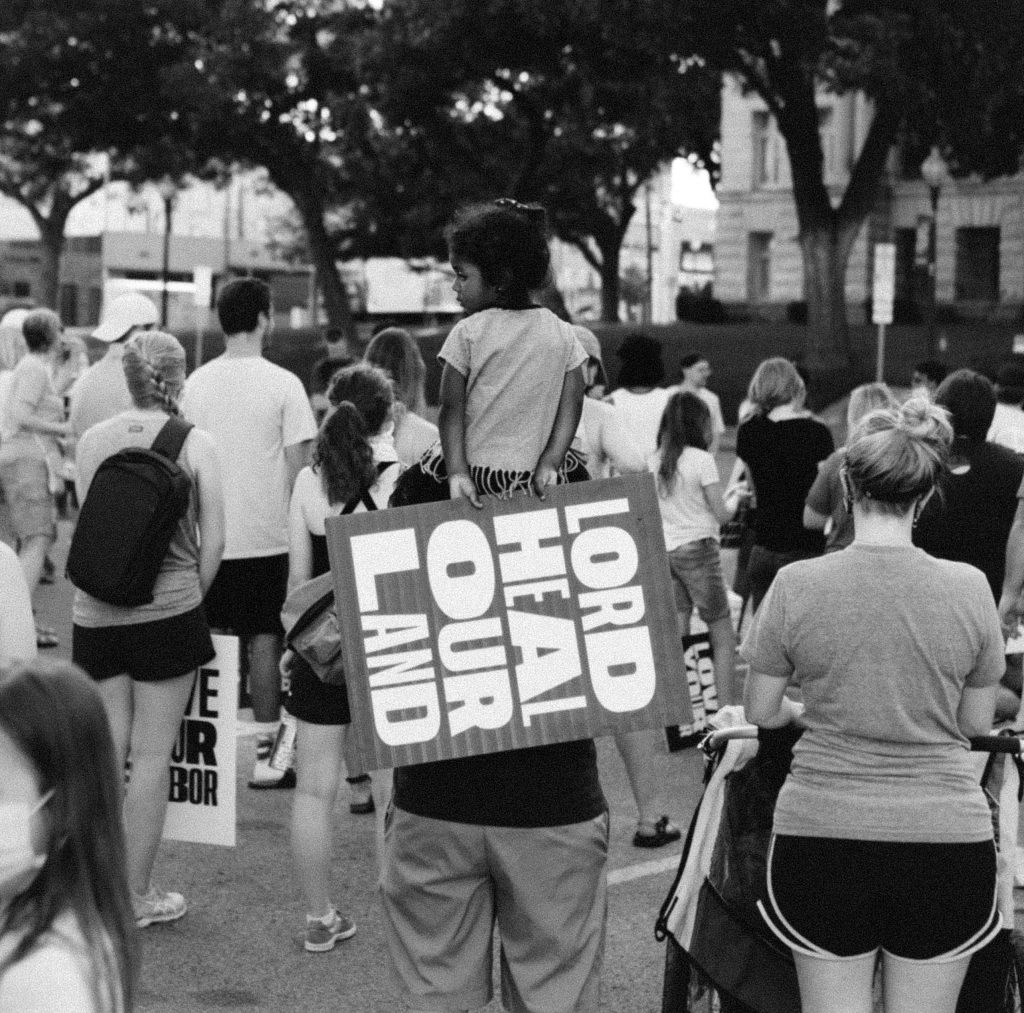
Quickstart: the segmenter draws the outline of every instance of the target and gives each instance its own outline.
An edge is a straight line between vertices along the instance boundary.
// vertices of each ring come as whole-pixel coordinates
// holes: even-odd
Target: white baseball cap
[[[4,328],[17,329],[20,333],[23,322],[30,312],[30,309],[18,307],[7,311],[0,320],[0,328]]]
[[[153,325],[158,322],[159,316],[156,306],[150,299],[140,293],[128,292],[117,297],[110,302],[102,321],[92,333],[92,337],[107,343],[112,343],[123,337],[133,328]]]

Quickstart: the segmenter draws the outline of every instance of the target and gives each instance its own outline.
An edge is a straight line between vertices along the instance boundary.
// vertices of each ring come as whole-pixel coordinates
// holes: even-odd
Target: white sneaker
[[[275,737],[261,737],[257,740],[256,759],[251,777],[248,782],[248,788],[256,790],[291,789],[296,786],[296,775],[293,767],[283,771],[271,766],[270,761],[274,745]]]
[[[169,891],[161,891],[152,885],[149,892],[143,897],[133,894],[132,898],[137,927],[143,928],[155,923],[175,921],[184,916],[188,909],[185,899],[180,893]]]

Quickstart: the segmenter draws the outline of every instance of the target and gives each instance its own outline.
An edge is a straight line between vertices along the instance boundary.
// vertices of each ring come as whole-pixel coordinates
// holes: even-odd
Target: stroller
[[[668,941],[661,1013],[797,1013],[801,1008],[792,956],[764,924],[756,904],[765,898],[766,861],[776,798],[789,771],[793,747],[802,731],[794,726],[768,730],[740,723],[711,732],[701,745],[705,754],[704,790],[688,832],[678,873],[654,926],[657,939]],[[971,739],[977,758],[979,777],[991,807],[998,851],[998,900],[1004,927],[994,941],[973,956],[958,1002],[957,1013],[999,1013],[1024,1010],[1024,934],[1014,929],[1013,893],[1019,808],[1024,789],[1024,741],[1017,732]],[[881,1010],[880,989],[876,987],[875,1009]]]

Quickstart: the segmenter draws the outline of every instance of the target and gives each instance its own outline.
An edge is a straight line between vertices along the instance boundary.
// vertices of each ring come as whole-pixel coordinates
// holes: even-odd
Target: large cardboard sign
[[[652,476],[642,475],[557,487],[542,501],[527,496],[487,501],[480,511],[464,500],[338,517],[327,521],[328,544],[335,584],[353,726],[366,770],[460,757],[691,721],[689,694],[678,674],[683,664],[659,511]]]
[[[232,636],[213,635],[216,658],[198,671],[171,756],[169,802],[163,835],[166,839],[234,847],[236,842],[236,736],[239,666],[238,639]]]

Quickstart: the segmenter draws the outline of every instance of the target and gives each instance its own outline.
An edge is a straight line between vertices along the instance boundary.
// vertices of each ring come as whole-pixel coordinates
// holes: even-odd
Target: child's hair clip
[[[494,201],[494,207],[512,210],[525,216],[532,222],[542,225],[546,222],[546,212],[540,204],[527,204],[505,196]]]

